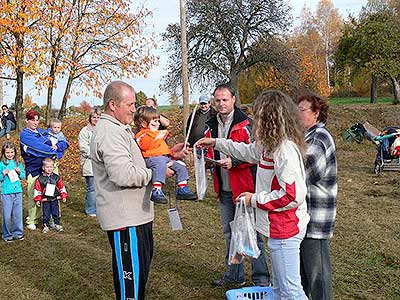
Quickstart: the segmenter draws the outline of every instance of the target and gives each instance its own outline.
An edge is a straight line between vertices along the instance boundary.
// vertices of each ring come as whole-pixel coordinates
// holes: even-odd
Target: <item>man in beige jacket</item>
[[[135,299],[139,300],[145,298],[145,289],[153,253],[153,239],[152,226],[154,217],[153,204],[150,200],[150,196],[152,187],[150,183],[152,175],[151,170],[147,169],[140,150],[134,139],[134,135],[129,125],[132,121],[136,102],[134,89],[126,83],[121,81],[114,81],[107,86],[104,95],[105,112],[101,115],[93,133],[90,150],[95,184],[96,196],[97,215],[101,228],[107,232],[112,251],[112,261],[114,285],[116,299]],[[184,144],[177,144],[171,149],[176,157],[182,158],[189,152],[182,149]]]

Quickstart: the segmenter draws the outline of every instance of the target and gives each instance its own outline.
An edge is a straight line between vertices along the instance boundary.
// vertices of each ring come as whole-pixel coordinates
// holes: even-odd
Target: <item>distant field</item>
[[[368,97],[353,97],[351,98],[329,98],[329,103],[333,105],[340,104],[366,104],[370,103],[370,98]],[[378,98],[377,103],[392,103],[393,99],[394,98],[388,97],[380,97],[382,98]]]

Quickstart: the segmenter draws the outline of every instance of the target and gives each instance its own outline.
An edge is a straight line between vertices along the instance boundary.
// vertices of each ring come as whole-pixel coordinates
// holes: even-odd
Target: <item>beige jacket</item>
[[[78,141],[80,153],[80,158],[82,170],[82,175],[85,176],[93,176],[92,164],[90,154],[90,143],[94,127],[90,124],[89,124],[84,127],[81,130],[78,136]]]
[[[151,189],[151,170],[146,168],[145,162],[139,148],[134,139],[134,135],[130,127],[121,123],[110,115],[102,114],[94,129],[90,149],[91,154],[96,194],[97,217],[103,230],[113,230],[130,226],[138,226],[153,221],[154,217],[153,203],[150,201]]]

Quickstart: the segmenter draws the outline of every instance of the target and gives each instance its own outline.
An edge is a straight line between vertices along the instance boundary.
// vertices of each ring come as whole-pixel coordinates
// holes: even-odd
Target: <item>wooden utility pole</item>
[[[189,92],[188,69],[188,59],[187,48],[186,25],[186,0],[180,0],[180,15],[181,35],[181,39],[182,61],[182,84],[183,106],[183,116],[184,120],[183,124],[184,136],[186,136],[186,128],[187,120],[189,116]]]

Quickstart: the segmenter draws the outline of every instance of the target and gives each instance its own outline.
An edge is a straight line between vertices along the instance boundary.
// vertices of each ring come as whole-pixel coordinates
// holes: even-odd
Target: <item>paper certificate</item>
[[[55,193],[55,186],[56,188],[55,184],[50,184],[49,182],[46,186],[45,192],[45,196],[53,197]]]
[[[19,176],[15,170],[10,170],[8,174],[8,176],[10,180],[10,182],[13,182],[11,183],[18,181],[19,181]]]

